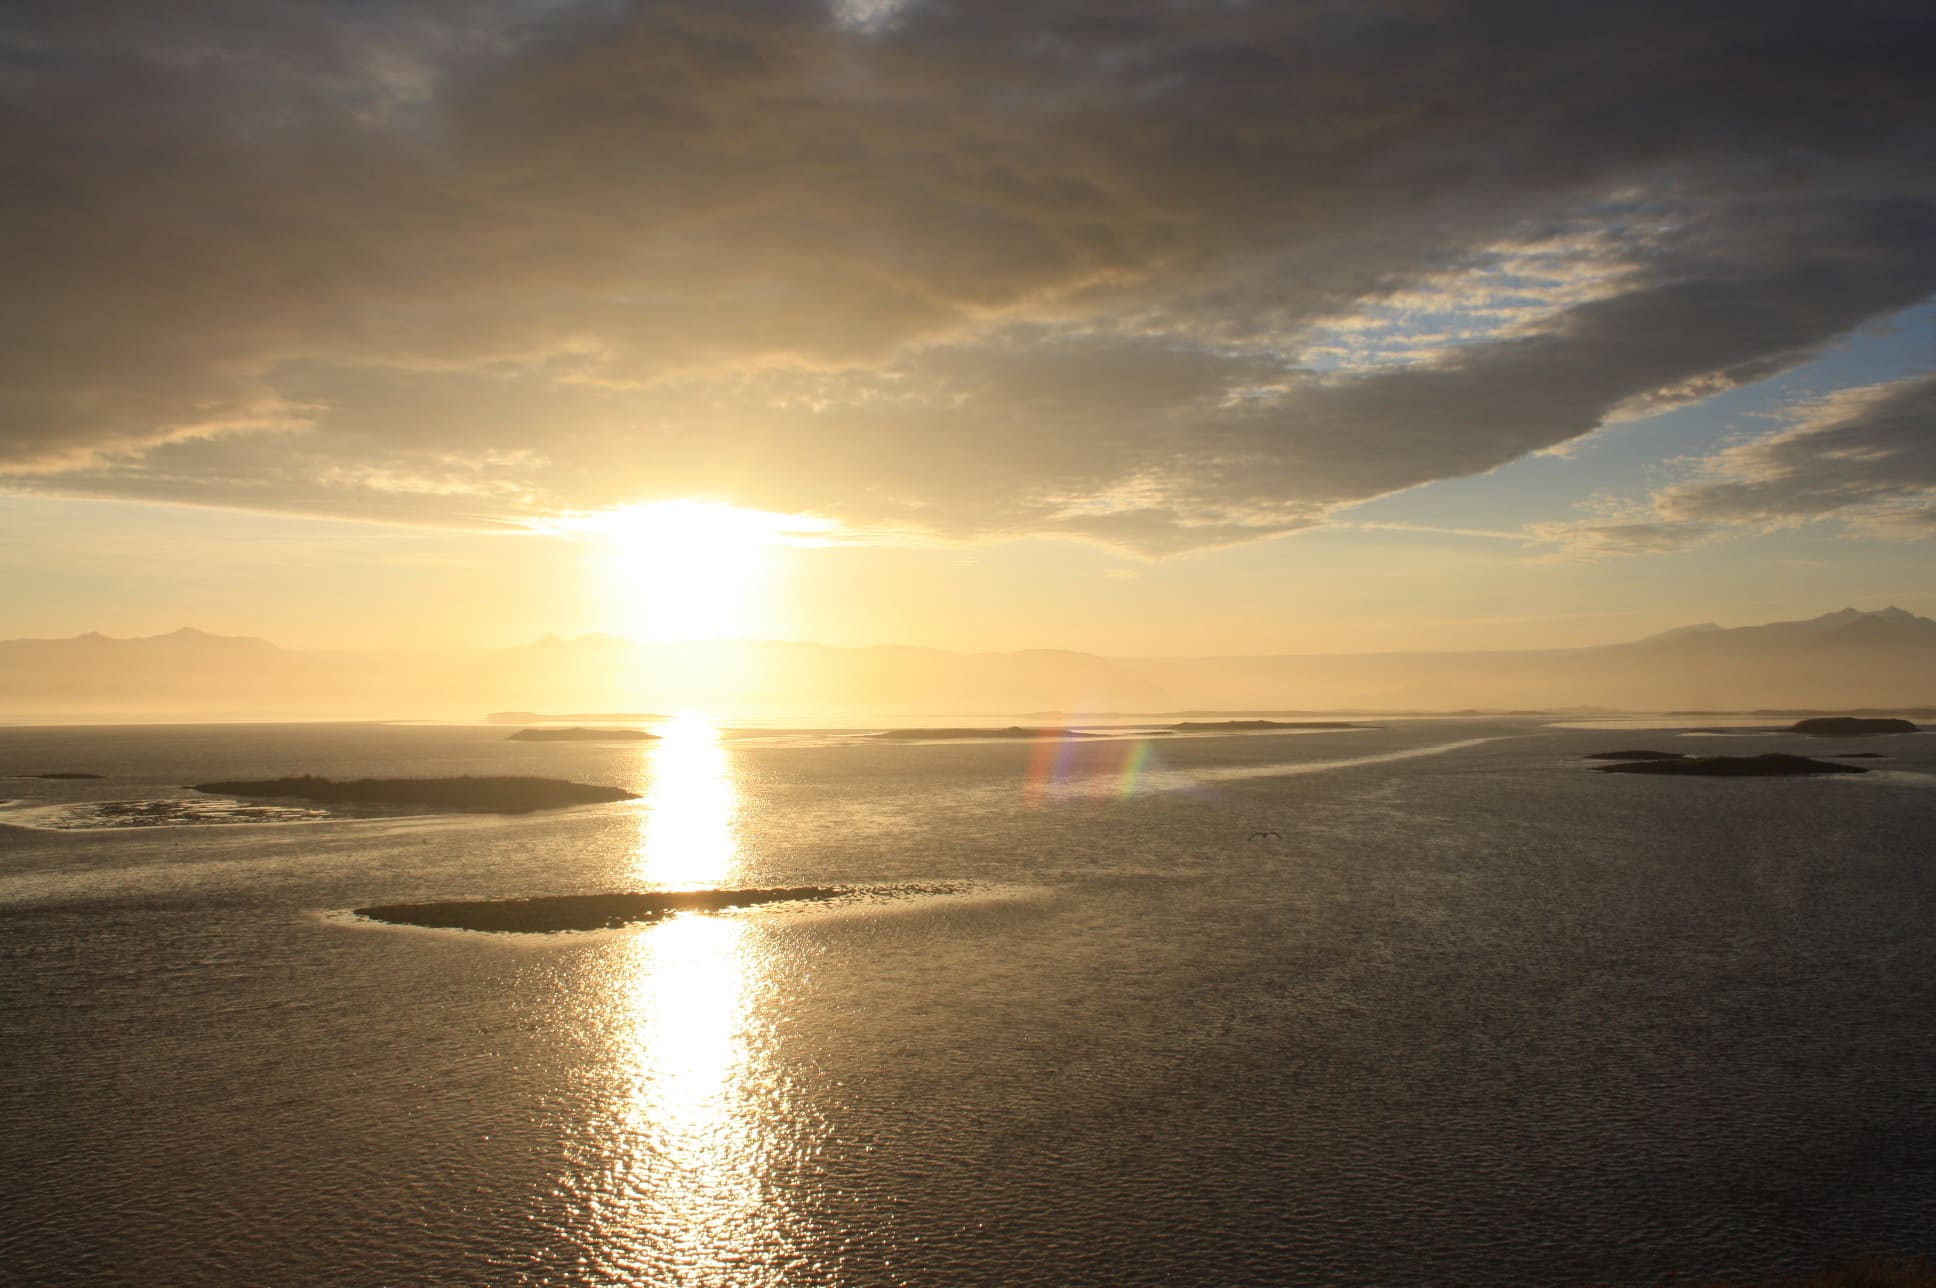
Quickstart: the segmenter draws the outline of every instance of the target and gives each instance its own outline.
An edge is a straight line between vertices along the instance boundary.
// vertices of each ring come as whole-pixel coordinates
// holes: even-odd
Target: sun
[[[609,592],[618,600],[632,637],[657,642],[726,639],[770,632],[775,547],[812,543],[834,525],[814,516],[781,514],[701,500],[675,500],[627,506],[576,517],[568,526],[596,535],[602,546]]]

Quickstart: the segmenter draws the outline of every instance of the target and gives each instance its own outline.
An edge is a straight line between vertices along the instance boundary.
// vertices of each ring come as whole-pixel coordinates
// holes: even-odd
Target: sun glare
[[[695,500],[678,500],[630,506],[576,517],[563,526],[597,536],[603,542],[610,591],[622,601],[628,635],[658,642],[731,638],[774,632],[771,619],[773,552],[777,546],[810,544],[833,528],[832,522],[811,516],[782,514]]]

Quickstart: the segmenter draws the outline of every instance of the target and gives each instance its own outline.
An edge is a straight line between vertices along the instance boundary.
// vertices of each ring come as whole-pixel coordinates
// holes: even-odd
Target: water
[[[503,729],[360,726],[0,730],[0,772],[99,771],[102,781],[1,780],[0,987],[0,1281],[28,1283],[1363,1284],[1639,1283],[1806,1272],[1862,1252],[1928,1252],[1936,1221],[1935,737],[1834,744],[1890,754],[1862,778],[1712,781],[1596,775],[1578,755],[1674,738],[1506,721],[1405,721],[1377,730],[1102,740],[1070,744],[882,744],[838,734],[725,739],[690,723],[655,745],[514,744]],[[193,796],[182,783],[287,772],[342,776],[537,773],[630,787],[642,802],[513,817],[212,818],[99,808]],[[346,915],[360,904],[634,889],[829,884],[964,886],[956,893],[687,916],[619,931],[524,938],[377,926]],[[1825,750],[1779,736],[1729,750]]]

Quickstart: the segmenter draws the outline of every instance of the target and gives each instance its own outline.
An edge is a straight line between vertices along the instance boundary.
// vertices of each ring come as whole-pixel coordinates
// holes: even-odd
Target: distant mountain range
[[[1352,711],[1568,709],[1707,710],[1887,708],[1936,705],[1936,622],[1893,607],[1730,629],[1706,622],[1623,644],[1564,650],[1115,659],[1062,650],[967,654],[913,647],[838,648],[790,641],[641,644],[599,634],[508,649],[423,652],[288,651],[261,639],[211,635],[191,628],[151,638],[115,639],[92,633],[69,639],[0,641],[0,720],[87,718],[481,718],[487,711],[705,710],[724,714],[814,716],[1295,710]]]
[[[1574,708],[1591,707],[1641,711],[1865,708],[1936,704],[1936,622],[1893,606],[1869,612],[1849,608],[1811,619],[1728,629],[1707,622],[1620,644],[1571,649],[1471,652],[1353,654],[1204,659],[1154,659],[1130,665],[1173,692],[1190,692],[1202,706],[1286,705],[1313,695],[1318,704],[1339,710]]]

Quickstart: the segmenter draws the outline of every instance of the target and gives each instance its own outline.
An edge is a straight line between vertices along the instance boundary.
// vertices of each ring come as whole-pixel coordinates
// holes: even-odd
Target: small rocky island
[[[536,777],[473,777],[402,779],[365,779],[341,782],[319,777],[303,776],[270,780],[215,782],[194,785],[194,790],[210,794],[244,797],[294,799],[330,803],[402,805],[507,813],[637,799],[637,794],[617,788]]]
[[[1905,719],[1866,717],[1838,716],[1803,719],[1790,726],[1789,732],[1819,737],[1862,736],[1919,732],[1919,726]]]
[[[679,892],[632,892],[372,906],[354,909],[354,915],[390,924],[505,933],[547,933],[608,929],[657,920],[685,911],[719,911],[771,903],[832,900],[852,892],[838,887],[793,887],[785,888],[720,889]]]
[[[657,740],[660,736],[643,730],[627,728],[604,728],[574,726],[559,728],[525,728],[509,736],[511,741],[640,741]]]
[[[1784,753],[1772,753],[1743,757],[1715,756],[1687,756],[1670,753],[1656,753],[1648,759],[1627,759],[1594,767],[1602,773],[1658,774],[1717,777],[1779,777],[1867,773],[1863,768]]]
[[[38,780],[60,781],[83,780],[97,780],[105,778],[102,774],[86,772],[56,771],[21,776]]]

